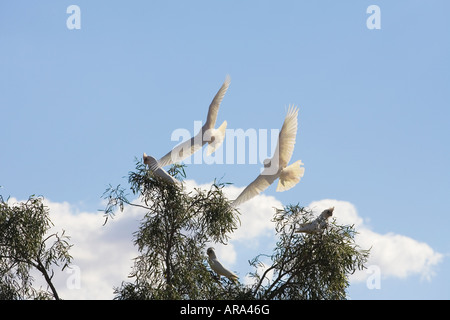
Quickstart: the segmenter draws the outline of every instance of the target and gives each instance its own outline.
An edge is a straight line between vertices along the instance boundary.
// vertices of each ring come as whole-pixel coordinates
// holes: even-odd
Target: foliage
[[[358,269],[363,269],[369,254],[369,250],[361,250],[354,241],[356,232],[353,226],[340,226],[333,219],[321,233],[307,234],[295,232],[300,225],[313,221],[314,217],[309,209],[294,204],[275,210],[273,220],[278,241],[271,255],[259,254],[249,263],[256,270],[249,275],[255,280],[253,284],[234,283],[223,277],[218,277],[207,264],[206,249],[212,243],[226,244],[230,236],[239,226],[239,212],[230,205],[230,201],[223,194],[224,183],[215,181],[206,191],[196,187],[193,191],[186,191],[184,184],[176,185],[156,177],[141,161],[136,161],[136,170],[129,173],[128,180],[133,197],[138,199],[130,203],[125,188],[110,186],[102,196],[108,200],[105,210],[105,223],[115,216],[116,209],[124,210],[125,206],[137,207],[144,210],[140,227],[134,234],[134,242],[139,252],[130,275],[134,282],[124,282],[114,290],[117,299],[258,299],[262,300],[283,299],[345,299],[349,284],[348,276]],[[65,268],[71,261],[69,239],[64,232],[48,234],[52,226],[48,208],[44,206],[42,197],[31,196],[27,201],[13,204],[0,198],[0,299],[60,299],[52,281],[55,267]],[[33,278],[29,272],[36,269],[48,284],[47,290],[33,288]],[[186,177],[183,165],[173,165],[168,172],[179,180]],[[269,265],[262,263],[269,259]]]
[[[0,299],[59,299],[58,293],[51,280],[54,274],[54,266],[62,266],[62,270],[71,262],[72,258],[68,251],[71,246],[68,242],[68,238],[63,231],[61,235],[54,233],[49,235],[48,231],[53,225],[50,220],[48,208],[44,206],[42,197],[33,196],[23,203],[11,204],[0,196]],[[33,288],[33,278],[29,272],[34,268],[43,276],[51,291],[37,290]]]
[[[130,188],[133,194],[138,196],[142,204],[131,203],[126,197],[125,190],[119,187],[113,188],[108,188],[104,195],[108,202],[105,212],[106,220],[114,215],[114,211],[118,206],[122,211],[125,204],[145,209],[145,215],[138,231],[134,233],[135,242],[140,254],[135,260],[134,267],[130,277],[135,279],[134,283],[122,283],[121,287],[115,289],[116,299],[211,299],[223,297],[224,287],[231,286],[214,278],[212,273],[208,269],[205,260],[206,243],[211,242],[226,243],[229,234],[237,228],[239,221],[238,212],[232,208],[222,192],[225,183],[213,183],[209,190],[196,189],[188,193],[183,188],[154,176],[142,162],[136,162],[136,172],[130,172],[129,177]],[[175,165],[168,172],[176,177],[184,176],[184,167]]]
[[[312,234],[297,233],[296,230],[300,224],[312,222],[312,211],[297,205],[290,205],[282,209],[277,209],[274,217],[278,242],[271,258],[273,264],[266,269],[262,275],[252,274],[256,281],[253,291],[256,298],[261,299],[345,299],[346,295],[345,291],[349,284],[348,275],[359,269],[363,269],[369,254],[368,250],[360,250],[354,242],[355,231],[352,226],[341,226],[332,221],[323,233]],[[254,267],[261,266],[260,255],[250,262]],[[273,271],[273,279],[267,279],[267,275]],[[264,281],[268,284],[263,285]]]
[[[134,282],[123,282],[121,286],[115,289],[116,299],[345,299],[348,285],[348,276],[356,270],[363,268],[368,256],[368,251],[360,250],[354,242],[355,231],[352,226],[341,226],[332,221],[323,233],[311,235],[294,232],[300,224],[311,222],[313,218],[312,212],[299,206],[289,205],[282,209],[276,209],[273,219],[278,241],[272,255],[259,255],[249,263],[256,268],[263,266],[261,257],[269,257],[273,263],[260,275],[256,271],[250,275],[256,280],[253,285],[234,284],[226,279],[216,277],[207,265],[205,253],[207,244],[213,242],[226,243],[230,235],[239,225],[238,211],[231,207],[229,201],[223,194],[223,189],[226,184],[214,182],[208,190],[196,189],[189,193],[183,188],[154,176],[143,163],[136,161],[136,172],[130,172],[128,179],[133,195],[139,197],[140,203],[133,203],[128,200],[123,188],[110,186],[103,195],[108,201],[105,211],[105,222],[113,215],[118,206],[122,211],[125,205],[140,207],[146,210],[139,229],[134,234],[135,242],[140,254],[135,260],[133,271],[130,275]],[[168,172],[179,179],[185,177],[184,166],[174,165]],[[269,279],[268,274],[274,275]]]

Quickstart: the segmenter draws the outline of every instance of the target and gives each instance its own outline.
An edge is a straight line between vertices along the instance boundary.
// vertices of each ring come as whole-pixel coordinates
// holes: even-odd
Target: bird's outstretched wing
[[[175,147],[158,161],[159,166],[162,167],[175,163],[179,162],[185,159],[200,149],[201,149],[204,143],[202,141],[202,130],[198,134],[190,139],[185,141],[181,143]]]
[[[294,106],[290,106],[286,116],[282,127],[280,131],[275,153],[270,161],[270,166],[266,168],[250,185],[249,184],[232,204],[233,207],[236,207],[244,202],[249,200],[263,191],[268,187],[279,177],[283,175],[283,181],[280,186],[281,179],[278,185],[277,191],[283,191],[292,188],[300,179],[303,176],[304,168],[300,168],[301,162],[297,162],[287,168],[286,167],[292,156],[296,138],[298,109]],[[283,174],[283,170],[279,169],[287,169]]]
[[[274,182],[278,175],[268,175],[260,174],[254,181],[245,188],[237,198],[233,202],[231,206],[236,207],[245,202],[256,196],[266,189]]]
[[[204,136],[205,130],[209,135],[208,139],[214,138],[213,142],[209,143],[207,154],[208,155],[212,154],[221,144],[224,140],[227,123],[226,121],[217,129],[214,128],[216,121],[219,108],[221,103],[230,83],[230,78],[228,74],[223,84],[215,96],[209,107],[206,122],[198,134],[192,138],[181,143],[161,158],[158,161],[160,167],[164,167],[168,165],[182,161],[202,148],[202,146],[208,142],[204,140]]]
[[[143,154],[144,163],[147,164],[154,175],[174,184],[179,184],[179,181],[177,180],[169,174],[162,168],[159,165],[157,160],[151,156],[146,155],[146,153]]]
[[[280,131],[275,153],[272,158],[272,163],[277,163],[279,168],[283,168],[287,166],[292,156],[296,140],[298,122],[297,118],[298,114],[298,108],[294,106],[289,106],[289,108],[282,127]]]
[[[216,121],[220,105],[229,86],[231,80],[229,75],[227,75],[225,80],[223,84],[215,96],[209,107],[206,122],[203,127],[204,129],[214,128]]]

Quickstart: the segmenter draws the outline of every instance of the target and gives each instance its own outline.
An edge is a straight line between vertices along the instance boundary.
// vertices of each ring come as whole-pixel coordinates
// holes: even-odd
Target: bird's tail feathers
[[[215,129],[209,129],[213,132],[210,132],[210,137],[208,138],[211,138],[211,136],[214,136],[214,141],[210,143],[208,143],[207,150],[207,156],[211,155],[218,147],[222,144],[225,137],[226,129],[227,125],[227,121],[224,121],[220,126],[219,128]]]
[[[294,163],[288,166],[282,170],[280,175],[279,180],[276,191],[279,192],[285,191],[290,189],[296,185],[304,174],[305,168],[300,166],[303,164],[300,159]]]
[[[240,278],[236,275],[234,274],[230,276],[229,279],[236,284],[238,283],[238,278]]]

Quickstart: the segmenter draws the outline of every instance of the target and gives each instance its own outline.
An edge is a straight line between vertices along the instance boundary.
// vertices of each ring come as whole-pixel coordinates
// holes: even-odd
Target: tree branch
[[[32,264],[43,274],[43,275],[54,296],[55,300],[60,300],[59,296],[51,280],[51,278],[48,274],[39,257],[38,257],[37,261],[37,265]]]

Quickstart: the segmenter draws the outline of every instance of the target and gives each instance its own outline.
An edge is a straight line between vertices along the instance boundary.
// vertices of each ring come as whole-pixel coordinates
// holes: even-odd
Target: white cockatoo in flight
[[[214,248],[211,247],[207,249],[208,261],[209,264],[212,270],[218,274],[220,278],[220,276],[224,276],[226,277],[231,281],[236,283],[238,278],[238,276],[229,270],[224,267],[218,260],[215,253]]]
[[[180,182],[173,177],[162,168],[158,165],[158,161],[155,158],[144,153],[143,156],[144,164],[147,164],[148,166],[155,176],[159,177],[169,182],[171,182],[179,186]]]
[[[303,224],[300,225],[300,228],[296,229],[295,232],[300,233],[305,233],[312,234],[321,232],[327,227],[328,223],[327,224],[327,219],[332,216],[335,207],[331,207],[331,208],[324,210],[316,219],[309,223]]]
[[[227,121],[224,121],[219,128],[215,129],[216,121],[220,105],[230,84],[230,77],[227,75],[223,84],[215,96],[210,105],[205,123],[198,134],[189,140],[185,141],[176,147],[160,159],[158,161],[160,168],[183,160],[202,148],[202,146],[208,143],[207,156],[211,155],[223,142],[227,125]]]
[[[266,189],[279,177],[279,180],[276,191],[280,192],[288,190],[296,185],[304,174],[304,167],[300,167],[303,163],[299,160],[288,166],[288,164],[292,156],[296,140],[298,108],[290,105],[279,135],[275,153],[271,159],[264,159],[264,169],[258,177],[249,185],[241,193],[233,202],[231,206],[236,207],[254,197]]]

